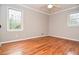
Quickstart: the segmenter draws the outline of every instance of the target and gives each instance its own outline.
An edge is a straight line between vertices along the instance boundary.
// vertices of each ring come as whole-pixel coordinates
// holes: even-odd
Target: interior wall
[[[69,27],[67,24],[68,20],[70,19],[69,16],[71,14],[75,13],[79,13],[79,8],[75,8],[75,9],[65,11],[54,14],[51,15],[49,21],[49,35],[54,36],[62,37],[74,39],[78,39],[79,41],[79,26],[77,27]]]
[[[23,39],[24,38],[33,37],[47,35],[56,36],[65,37],[73,39],[79,39],[79,27],[69,27],[67,24],[68,19],[69,21],[69,15],[75,13],[79,13],[79,8],[74,9],[62,12],[55,14],[50,15],[50,17],[47,15],[34,11],[27,8],[22,7],[18,5],[0,5],[0,9],[1,7],[0,12],[0,24],[2,24],[2,28],[0,30],[0,42],[11,41],[12,40],[16,40],[17,39],[18,40],[22,38]],[[11,32],[7,31],[7,15],[6,17],[7,13],[7,7],[22,9],[23,11],[23,19],[24,27],[23,31],[20,31],[16,32],[18,31]]]
[[[0,6],[0,21],[1,19],[1,4]],[[1,36],[1,28],[0,31],[0,39],[2,39]],[[0,23],[1,25],[1,20]]]
[[[47,35],[48,33],[48,22],[49,16],[38,12],[36,12],[27,8],[22,7],[18,5],[2,5],[1,8],[1,15],[0,24],[2,24],[2,28],[0,30],[0,39],[1,37],[0,41],[2,42],[14,40],[23,38],[22,39],[24,38],[33,37]],[[22,9],[23,11],[23,23],[24,27],[23,31],[12,31],[14,32],[7,31],[7,15],[6,17],[7,13],[7,7],[16,8]]]

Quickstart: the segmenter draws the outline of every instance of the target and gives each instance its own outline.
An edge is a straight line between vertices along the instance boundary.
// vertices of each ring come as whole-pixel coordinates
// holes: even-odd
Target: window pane
[[[9,20],[8,21],[9,25],[8,26],[10,30],[17,30],[22,29],[22,20],[21,22],[22,18],[21,20],[22,14],[21,16],[21,11],[13,10],[14,9],[9,9]]]
[[[71,14],[70,17],[70,21],[69,25],[72,26],[79,26],[79,13],[74,13],[76,14]]]

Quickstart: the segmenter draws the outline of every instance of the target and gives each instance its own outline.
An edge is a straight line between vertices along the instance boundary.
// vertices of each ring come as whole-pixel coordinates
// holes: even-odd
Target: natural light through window
[[[69,26],[79,26],[79,13],[74,13],[76,14],[71,14],[70,17]]]
[[[22,31],[23,27],[22,20],[22,12],[14,9],[10,9],[9,7],[8,12],[8,28],[7,26],[8,31]]]

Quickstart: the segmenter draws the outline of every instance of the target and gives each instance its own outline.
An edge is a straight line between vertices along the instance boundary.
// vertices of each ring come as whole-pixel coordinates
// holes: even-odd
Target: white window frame
[[[75,24],[70,23],[72,22],[72,15],[79,14],[79,13],[73,13],[75,14],[71,14],[69,15],[70,19],[68,21],[68,26],[71,27],[78,27],[79,25],[79,23]],[[75,20],[77,19],[79,18],[75,18]]]
[[[16,8],[8,7],[7,10],[7,31],[23,31],[23,10]],[[9,26],[9,9],[16,10],[16,11],[20,11],[21,13],[21,29],[10,29]]]

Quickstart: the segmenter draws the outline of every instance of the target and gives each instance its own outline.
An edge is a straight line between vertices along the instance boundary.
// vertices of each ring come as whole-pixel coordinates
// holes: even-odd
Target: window
[[[22,17],[22,11],[17,10],[9,8],[8,11],[8,16],[7,29],[9,31],[22,31],[23,30]]]
[[[79,13],[74,13],[76,14],[71,14],[70,17],[69,26],[79,26]]]

